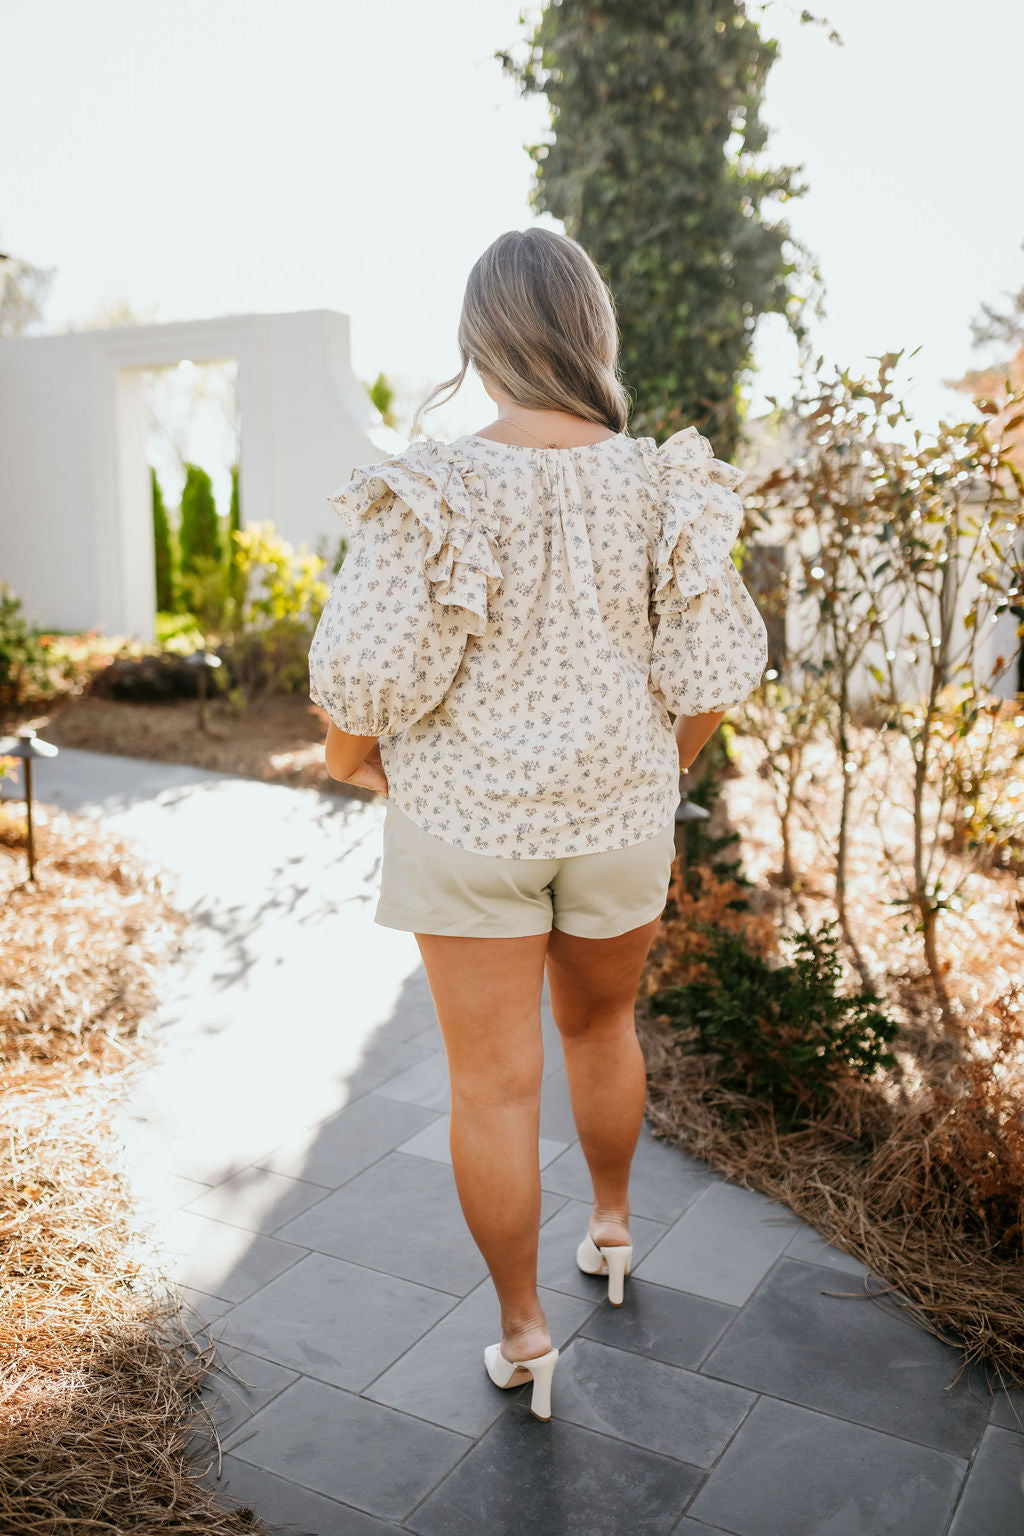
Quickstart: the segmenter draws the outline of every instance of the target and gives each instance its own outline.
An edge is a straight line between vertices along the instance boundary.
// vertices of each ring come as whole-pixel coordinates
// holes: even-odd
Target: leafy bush
[[[869,1080],[879,1067],[895,1066],[895,1059],[884,1047],[898,1033],[898,1025],[879,1009],[880,998],[870,991],[838,996],[841,967],[836,955],[837,923],[824,923],[817,931],[787,932],[794,939],[795,957],[792,963],[773,967],[733,932],[707,931],[708,947],[701,955],[707,963],[707,976],[650,995],[650,1006],[680,1031],[695,1031],[701,1052],[721,1054],[719,1081],[723,1086],[770,1102],[784,1117],[826,1107],[838,1077],[855,1076]]]
[[[46,695],[49,685],[47,651],[38,634],[28,623],[23,614],[21,600],[11,592],[8,584],[4,581],[0,586],[0,708],[14,708],[32,698]]]
[[[108,666],[94,676],[88,690],[91,695],[128,702],[161,702],[171,699],[198,697],[198,669],[188,665],[184,656],[168,650],[154,654],[116,657]],[[215,680],[209,679],[207,693],[213,693],[217,685]]]
[[[231,624],[232,571],[221,557],[197,553],[193,558],[190,568],[181,575],[181,600],[186,610],[205,633],[220,633]]]
[[[297,554],[290,543],[277,534],[269,521],[234,532],[238,589],[232,604],[228,638],[223,650],[230,685],[241,689],[246,696],[265,691],[300,692],[308,688],[308,653],[313,631],[330,589],[321,576],[325,559],[302,548]]]
[[[161,648],[171,650],[179,654],[189,654],[205,645],[205,636],[194,615],[187,612],[157,612],[155,621],[156,641]]]

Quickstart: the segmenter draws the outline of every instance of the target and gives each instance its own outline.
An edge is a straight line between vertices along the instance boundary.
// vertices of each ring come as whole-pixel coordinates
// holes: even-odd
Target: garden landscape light
[[[216,654],[201,649],[196,651],[186,658],[186,664],[198,669],[198,726],[200,730],[205,730],[205,713],[207,678],[209,670],[221,667],[221,660]]]
[[[32,811],[32,762],[34,758],[55,757],[59,750],[57,746],[38,738],[35,729],[23,728],[16,738],[9,738],[0,744],[0,756],[18,757],[24,763],[24,782],[27,826],[28,878],[34,882],[34,849]]]

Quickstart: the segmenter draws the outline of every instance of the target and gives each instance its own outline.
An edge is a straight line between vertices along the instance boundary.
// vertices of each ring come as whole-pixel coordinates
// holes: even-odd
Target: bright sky
[[[499,232],[533,223],[527,200],[533,166],[522,145],[544,138],[548,123],[543,98],[521,99],[491,55],[525,35],[514,0],[144,0],[0,0],[0,249],[56,270],[45,328],[60,331],[121,296],[160,321],[243,312],[331,308],[351,314],[354,368],[366,380],[382,370],[416,398],[458,368],[455,328],[468,269]],[[1019,193],[1019,70],[1024,51],[1024,5],[1005,0],[829,0],[822,9],[846,46],[829,44],[825,27],[797,25],[800,4],[768,6],[762,29],[782,42],[764,105],[770,162],[800,164],[810,192],[785,208],[794,232],[814,253],[825,277],[828,317],[814,337],[826,360],[857,368],[873,353],[917,347],[910,400],[923,427],[968,405],[940,383],[990,359],[971,350],[969,324],[983,300],[998,304],[1024,282],[1024,209]],[[780,320],[759,325],[752,410],[762,411],[766,394],[785,394],[797,359]],[[468,382],[452,406],[425,419],[436,436],[476,429],[494,416],[488,397]]]

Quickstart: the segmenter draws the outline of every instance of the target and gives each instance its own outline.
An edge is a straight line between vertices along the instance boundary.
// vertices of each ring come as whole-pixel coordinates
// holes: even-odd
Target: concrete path
[[[863,1270],[780,1204],[730,1183],[643,1130],[631,1184],[635,1262],[621,1310],[608,1306],[605,1281],[580,1273],[573,1258],[589,1216],[590,1187],[570,1111],[562,1054],[544,991],[540,1284],[559,1358],[548,1424],[529,1415],[529,1386],[503,1392],[486,1378],[481,1354],[500,1335],[495,1291],[460,1213],[449,1157],[447,1063],[414,937],[373,924],[384,804],[271,786],[211,772],[66,749],[37,772],[39,798],[101,819],[179,876],[179,900],[196,920],[157,1013],[161,1060],[139,1088],[125,1132],[161,1244],[186,1295],[212,1327],[221,1358],[247,1385],[218,1372],[223,1463],[207,1477],[269,1521],[317,1536],[714,1536],[1020,1536],[1024,1524],[1024,1392],[989,1398],[979,1372],[950,1389],[957,1352],[861,1295]]]

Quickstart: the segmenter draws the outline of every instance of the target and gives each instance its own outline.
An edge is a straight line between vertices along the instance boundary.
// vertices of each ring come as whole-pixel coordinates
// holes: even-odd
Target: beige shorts
[[[553,928],[584,938],[611,938],[650,922],[664,911],[675,852],[674,821],[652,838],[630,847],[557,858],[514,858],[482,854],[453,845],[420,827],[388,800],[383,833],[383,863],[380,894],[373,921],[381,925],[419,933],[487,937],[515,937],[547,933]]]

